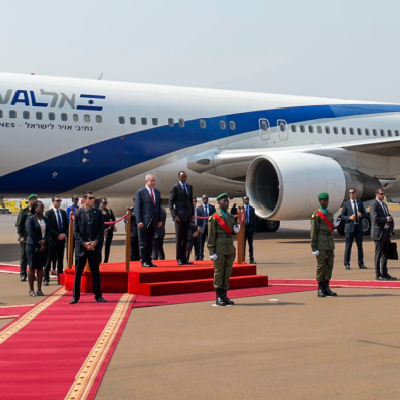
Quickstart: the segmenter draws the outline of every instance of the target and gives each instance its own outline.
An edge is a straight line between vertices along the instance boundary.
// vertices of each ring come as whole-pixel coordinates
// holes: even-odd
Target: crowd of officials
[[[28,197],[29,206],[21,210],[16,223],[21,250],[21,264],[20,273],[21,281],[29,280],[29,296],[43,296],[42,285],[49,285],[50,275],[62,275],[65,247],[68,242],[69,223],[73,223],[75,262],[75,280],[71,305],[79,302],[81,276],[88,261],[92,273],[94,297],[97,302],[105,302],[101,292],[101,281],[99,268],[102,258],[102,250],[104,246],[104,263],[108,262],[114,233],[116,219],[112,209],[108,208],[107,198],[100,198],[100,208],[94,207],[95,195],[88,190],[80,201],[76,194],[65,212],[61,207],[61,196],[53,195],[51,208],[44,213],[44,205],[34,193]],[[239,232],[241,226],[237,224],[237,208],[235,202],[229,213],[229,197],[225,192],[217,196],[218,208],[211,204],[207,195],[203,194],[201,204],[197,205],[197,198],[193,196],[193,187],[188,183],[185,171],[179,171],[178,182],[171,187],[168,205],[175,227],[176,261],[178,266],[194,264],[190,259],[192,252],[194,260],[204,260],[205,242],[214,265],[214,286],[217,306],[234,305],[227,295],[234,257],[233,235]],[[145,185],[136,192],[130,212],[130,261],[140,261],[143,268],[154,268],[158,266],[152,261],[165,260],[164,247],[166,212],[162,205],[161,193],[156,189],[156,177],[149,173],[145,178]],[[328,286],[332,276],[334,254],[334,243],[332,233],[339,223],[328,210],[329,193],[321,193],[318,197],[321,206],[311,217],[311,248],[317,262],[318,297],[337,296]],[[390,236],[393,229],[393,219],[384,201],[385,191],[379,188],[370,207],[372,227],[371,236],[375,243],[375,275],[377,280],[395,280],[388,272],[387,260],[391,245]],[[362,226],[366,213],[363,203],[357,199],[356,189],[350,189],[349,194],[350,199],[343,204],[341,217],[345,225],[346,246],[344,256],[345,269],[350,269],[352,243],[356,240],[359,269],[367,269],[364,263]],[[243,225],[246,249],[248,243],[249,262],[254,264],[253,236],[256,230],[256,215],[248,196],[243,196]],[[33,288],[36,280],[38,289]]]

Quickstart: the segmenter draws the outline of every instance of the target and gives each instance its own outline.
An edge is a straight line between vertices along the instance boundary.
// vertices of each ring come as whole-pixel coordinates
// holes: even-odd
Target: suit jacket
[[[58,238],[59,234],[63,233],[63,234],[67,235],[68,233],[68,224],[69,226],[67,215],[65,211],[60,209],[61,216],[63,228],[62,231],[59,230],[57,216],[54,208],[48,211],[47,211],[45,215],[49,219],[50,223],[51,231],[51,235],[49,243],[52,246],[56,246],[59,241]]]
[[[88,242],[90,240],[99,242],[98,243],[93,251],[101,254],[104,238],[104,218],[101,210],[96,208],[92,208],[92,212],[93,220],[91,224],[91,229],[92,237],[89,237],[89,233],[88,216],[85,208],[77,210],[75,214],[74,226],[75,248],[75,253],[78,258],[84,255],[86,250],[83,245],[84,242]]]
[[[213,215],[216,211],[216,209],[214,205],[208,203],[209,209],[208,216],[209,216]],[[200,208],[204,215],[204,203],[203,203],[197,207],[197,209],[198,211]]]
[[[370,214],[372,226],[371,231],[371,238],[374,240],[380,240],[383,230],[386,224],[390,224],[387,219],[387,217],[379,201],[375,199],[371,202],[370,207]]]
[[[192,204],[193,194],[193,187],[187,183],[188,195],[184,190],[179,181],[176,185],[172,186],[170,193],[169,203],[168,203],[170,210],[172,218],[177,216],[183,221],[191,220],[191,219],[194,214],[193,203]]]
[[[344,202],[342,209],[341,218],[345,221],[344,232],[346,233],[350,233],[354,232],[354,228],[355,220],[350,220],[349,217],[351,217],[354,213],[352,205],[352,200],[347,200],[349,201]],[[359,219],[359,224],[361,227],[362,223],[362,219],[366,217],[366,212],[363,204],[360,200],[356,200],[356,202],[358,210],[362,215]]]
[[[32,215],[26,219],[26,227],[28,234],[26,241],[26,245],[32,245],[38,248],[41,247],[39,243],[42,239],[42,231],[39,223],[35,215]],[[50,238],[51,232],[50,222],[47,217],[44,216],[43,219],[46,225],[46,230],[44,238],[47,244]],[[46,247],[47,250],[47,245]]]
[[[161,221],[161,197],[160,193],[157,189],[153,189],[155,200],[155,205],[153,202],[150,194],[146,186],[136,191],[135,202],[135,206],[136,220],[137,224],[143,223],[146,230],[152,224],[155,230],[159,222]]]
[[[249,213],[249,222],[247,225],[246,220],[246,214],[245,217],[245,227],[246,231],[250,233],[254,233],[256,230],[256,219],[255,210],[253,206],[249,205],[250,206]],[[244,204],[244,212],[246,212],[246,207]]]

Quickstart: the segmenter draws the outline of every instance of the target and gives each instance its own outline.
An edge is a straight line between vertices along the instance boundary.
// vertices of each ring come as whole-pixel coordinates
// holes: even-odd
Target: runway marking
[[[22,329],[52,304],[56,301],[67,292],[63,287],[51,294],[47,299],[46,299],[38,304],[38,305],[21,317],[21,318],[7,326],[4,330],[0,331],[0,345],[16,333],[17,333]]]
[[[103,331],[76,376],[74,383],[71,387],[65,399],[74,400],[86,399],[89,395],[95,380],[112,345],[125,317],[127,312],[131,309],[131,305],[134,295],[126,293],[122,295],[115,309]]]

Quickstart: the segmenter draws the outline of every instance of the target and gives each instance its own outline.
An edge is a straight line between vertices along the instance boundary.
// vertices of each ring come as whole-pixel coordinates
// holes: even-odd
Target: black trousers
[[[246,242],[248,242],[249,248],[249,259],[252,260],[254,259],[253,241],[253,237],[254,233],[252,229],[245,226],[245,238],[244,255],[245,257],[246,249]]]
[[[27,277],[27,269],[28,261],[26,251],[26,243],[20,242],[20,276],[23,277]]]
[[[388,274],[387,263],[387,257],[390,241],[390,229],[383,229],[382,234],[379,240],[374,241],[375,245],[375,255],[374,259],[375,265],[375,271],[376,277],[382,276],[386,276]]]
[[[45,267],[44,272],[44,280],[50,280],[49,273],[52,265],[53,270],[57,269],[58,274],[63,274],[63,262],[65,245],[65,241],[59,241],[59,239],[55,245],[50,245]]]
[[[205,223],[201,234],[201,238],[200,251],[199,259],[202,260],[204,259],[204,254],[205,242],[207,241],[208,235],[208,224]]]
[[[152,224],[147,228],[138,228],[139,238],[139,242],[140,258],[142,263],[151,263],[152,259],[153,244],[155,232],[155,229]]]
[[[358,250],[358,265],[364,264],[363,241],[363,237],[362,226],[359,224],[354,224],[354,231],[350,233],[346,233],[346,243],[344,257],[344,265],[350,264],[352,246],[355,238]]]
[[[189,260],[192,249],[194,248],[195,252],[195,260],[200,260],[200,252],[202,240],[201,234],[196,237],[193,237],[192,240],[188,240],[187,255],[187,260]]]
[[[84,255],[75,258],[75,276],[73,293],[73,297],[77,302],[80,298],[81,284],[81,277],[88,260],[92,276],[93,284],[93,289],[94,295],[96,299],[102,297],[101,288],[101,280],[100,275],[99,266],[101,262],[101,252],[97,253],[93,251],[88,251],[86,249]]]
[[[176,247],[176,259],[179,260],[186,260],[186,253],[188,241],[188,237],[190,225],[190,221],[189,219],[185,221],[177,222],[175,220],[175,225]]]
[[[153,246],[152,259],[155,260],[165,260],[165,254],[163,246],[164,244],[164,238],[155,238],[154,241]]]
[[[139,240],[138,236],[134,236],[133,238],[131,235],[130,242],[130,261],[139,261],[140,259]]]
[[[111,228],[110,230],[107,231],[107,236],[105,240],[104,246],[105,250],[104,263],[108,263],[110,253],[110,249],[113,238],[113,235],[114,233]]]

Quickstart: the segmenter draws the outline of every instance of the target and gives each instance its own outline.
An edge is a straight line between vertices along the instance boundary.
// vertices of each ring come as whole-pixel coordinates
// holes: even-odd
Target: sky
[[[17,0],[2,3],[0,62],[0,71],[96,79],[102,72],[104,80],[200,87],[287,94],[395,102],[400,103],[400,2],[396,0],[338,0],[329,2],[322,0],[246,0],[204,0],[197,2],[186,0],[106,0]]]

